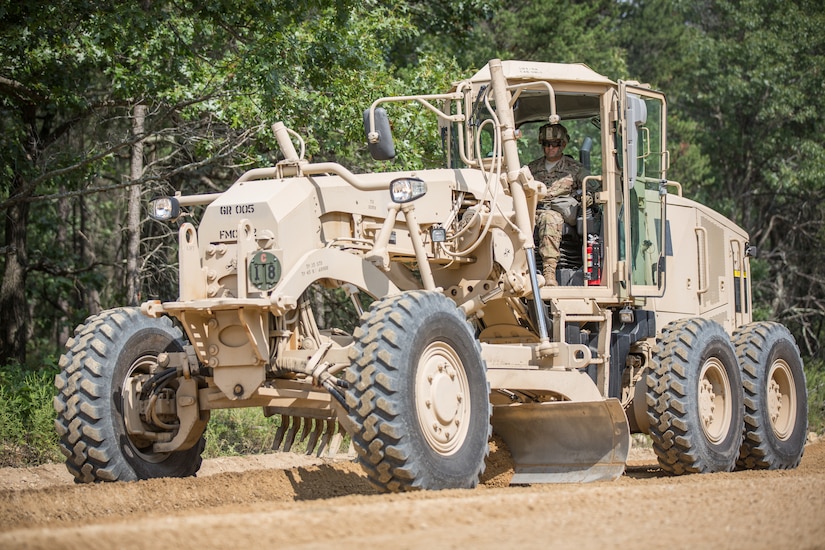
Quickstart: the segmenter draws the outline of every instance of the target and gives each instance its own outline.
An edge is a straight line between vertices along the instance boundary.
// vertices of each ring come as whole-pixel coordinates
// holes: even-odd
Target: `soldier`
[[[573,190],[581,187],[582,181],[588,174],[581,164],[571,157],[562,154],[570,139],[566,128],[560,124],[545,124],[539,130],[538,140],[544,151],[544,156],[533,161],[528,166],[535,180],[542,181],[547,187],[547,194],[538,206],[536,220],[539,242],[539,251],[543,260],[544,286],[557,286],[556,269],[560,255],[560,244],[564,219],[562,213],[552,205],[552,200],[561,197],[571,197]]]

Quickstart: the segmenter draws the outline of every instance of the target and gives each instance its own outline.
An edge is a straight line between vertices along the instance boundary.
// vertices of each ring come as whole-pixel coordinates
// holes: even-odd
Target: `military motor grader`
[[[737,468],[793,468],[799,463],[805,442],[807,401],[802,361],[790,331],[774,322],[752,322],[749,259],[754,252],[744,231],[719,214],[682,196],[680,184],[667,180],[666,105],[664,95],[636,82],[612,81],[583,65],[494,60],[444,94],[378,98],[363,114],[369,150],[380,161],[395,156],[388,104],[414,103],[436,116],[446,162],[441,169],[355,174],[340,164],[307,162],[301,137],[280,122],[272,126],[285,159],[273,167],[249,170],[221,194],[159,197],[150,204],[154,218],[179,222],[179,299],[171,302],[147,301],[138,308],[117,308],[93,316],[77,328],[59,364],[56,426],[68,468],[79,482],[194,475],[199,469],[210,410],[261,406],[267,415],[282,415],[275,443],[284,450],[303,440],[307,452],[334,453],[346,431],[370,482],[382,490],[469,488],[479,483],[493,431],[503,439],[515,459],[515,484],[613,479],[623,474],[633,432],[649,433],[662,470],[674,474],[727,471]],[[588,173],[566,218],[557,286],[544,286],[534,241],[535,210],[547,191],[525,165],[540,153],[531,136],[548,121],[565,123]],[[351,334],[337,327],[320,327],[307,292],[315,284],[351,295],[361,323]],[[197,227],[191,217],[196,205],[204,212]],[[360,310],[364,295],[373,301],[366,311]]]

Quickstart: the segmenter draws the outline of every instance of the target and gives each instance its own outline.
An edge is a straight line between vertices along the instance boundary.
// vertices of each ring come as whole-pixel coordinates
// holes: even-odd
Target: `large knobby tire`
[[[350,388],[346,391],[350,422],[361,428],[351,435],[359,460],[372,484],[382,491],[432,490],[475,487],[484,468],[491,431],[491,409],[485,363],[481,357],[480,346],[464,316],[450,299],[438,292],[414,291],[381,300],[362,316],[361,325],[354,333],[355,341],[350,356],[352,364],[346,375]]]
[[[733,341],[742,371],[745,399],[744,438],[737,463],[739,469],[788,469],[799,466],[807,436],[807,396],[805,374],[798,348],[793,337],[785,326],[772,322],[757,322],[739,328],[733,335]]]
[[[55,424],[66,463],[76,482],[125,481],[163,477],[184,477],[193,475],[200,469],[204,438],[186,451],[159,454],[152,452],[152,443],[129,435],[125,429],[123,388],[131,377],[147,373],[157,367],[157,355],[165,351],[182,351],[185,344],[180,330],[174,327],[168,318],[152,319],[142,315],[137,308],[117,308],[91,317],[76,329],[74,336],[67,342],[67,351],[60,359],[61,372],[55,378],[57,394],[54,400],[57,417]]]
[[[742,441],[743,397],[740,371],[731,341],[724,329],[716,322],[700,318],[689,318],[669,324],[662,332],[653,351],[653,363],[647,377],[647,410],[653,447],[661,467],[666,473],[677,474],[733,471]]]

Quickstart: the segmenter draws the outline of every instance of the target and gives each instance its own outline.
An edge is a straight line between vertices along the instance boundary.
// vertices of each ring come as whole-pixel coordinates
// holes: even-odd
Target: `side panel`
[[[696,237],[699,255],[699,280],[700,288],[699,293],[700,313],[705,314],[727,304],[731,299],[728,291],[732,289],[732,280],[728,280],[732,274],[732,258],[727,246],[727,237],[725,228],[710,217],[697,210],[696,215]]]
[[[220,197],[207,207],[198,229],[199,245],[203,264],[207,271],[207,298],[236,297],[247,297],[246,272],[246,259],[239,262],[236,247],[245,240],[239,233],[239,224],[247,219],[254,231],[250,254],[260,245],[274,254],[283,272],[290,270],[308,251],[321,248],[321,228],[319,218],[320,210],[316,190],[304,177],[290,180],[261,180],[236,183]],[[255,288],[249,288],[250,296],[261,294]]]
[[[661,327],[669,320],[698,315],[700,311],[699,288],[698,249],[695,229],[696,223],[696,213],[694,209],[683,205],[678,205],[669,202],[667,212],[668,218],[667,223],[668,239],[666,250],[665,292],[662,297],[652,299],[653,306],[657,314],[657,326]]]
[[[666,283],[664,296],[651,300],[657,316],[657,326],[662,327],[670,321],[689,316],[700,316],[718,321],[728,332],[751,321],[749,265],[745,253],[747,242],[747,234],[731,222],[712,210],[682,197],[670,195],[668,199],[668,223]]]

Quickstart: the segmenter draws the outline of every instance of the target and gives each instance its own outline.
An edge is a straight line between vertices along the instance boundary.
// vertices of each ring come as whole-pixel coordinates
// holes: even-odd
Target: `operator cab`
[[[537,138],[540,126],[556,120],[567,128],[571,140],[563,153],[580,161],[591,173],[575,194],[580,205],[576,220],[564,225],[557,279],[561,286],[607,286],[617,263],[623,261],[630,267],[628,282],[620,292],[638,296],[659,296],[663,291],[665,237],[663,188],[668,161],[665,137],[665,101],[662,95],[647,88],[621,81],[617,84],[581,66],[564,66],[563,70],[552,64],[533,64],[539,69],[547,68],[546,83],[528,77],[511,79],[514,122],[519,131],[518,144],[519,159],[523,167],[544,154]],[[485,104],[477,100],[469,112],[469,127],[478,131],[478,160],[483,164],[495,155],[494,124],[484,124],[492,118]],[[516,74],[534,75],[530,70],[520,70],[515,66]],[[541,271],[541,257],[537,254],[537,268]],[[581,198],[589,195],[592,200],[582,203]],[[483,95],[483,84],[481,79],[478,94]],[[482,70],[474,79],[487,76]],[[583,73],[571,76],[570,70]],[[615,202],[606,198],[615,194]]]
[[[519,90],[513,105],[513,112],[518,134],[518,152],[521,165],[525,166],[535,159],[543,157],[543,150],[538,141],[539,128],[555,116],[567,129],[571,139],[563,153],[581,162],[591,176],[582,187],[573,193],[579,204],[575,215],[567,217],[560,246],[561,256],[557,270],[557,279],[562,286],[601,286],[601,269],[603,254],[602,216],[600,207],[595,200],[596,193],[602,191],[604,166],[602,148],[603,138],[601,120],[601,111],[605,95],[611,93],[604,85],[594,86],[592,92],[562,91],[565,86],[553,83],[554,87],[543,85]],[[460,123],[442,125],[442,138],[448,166],[454,168],[482,165],[489,170],[497,155],[494,118],[489,108],[494,106],[494,101],[484,102],[477,99],[467,109],[469,124],[463,129]],[[463,144],[473,143],[462,155],[460,133],[472,129],[464,140]],[[582,197],[590,195],[589,207],[582,208]],[[542,270],[541,256],[537,253],[536,257],[538,270]],[[482,87],[477,97],[485,94]]]
[[[583,188],[574,189],[573,196],[577,203],[575,217],[565,217],[560,245],[561,256],[557,268],[557,279],[561,286],[593,286],[601,284],[600,269],[602,257],[601,246],[602,240],[602,209],[595,201],[595,194],[601,190],[601,181],[591,178],[586,181]],[[590,175],[599,176],[602,171],[602,150],[600,134],[600,118],[596,115],[577,119],[562,119],[561,123],[566,127],[571,139],[563,154],[578,160]],[[536,138],[540,127],[547,123],[546,119],[527,122],[520,125],[519,156],[524,165],[543,156],[543,150]],[[542,260],[537,251],[538,271],[542,272]],[[538,234],[534,232],[535,248],[539,250]]]
[[[557,279],[561,286],[596,286],[601,284],[602,246],[604,239],[602,232],[602,210],[595,200],[596,193],[602,190],[603,176],[601,120],[600,113],[601,93],[556,92],[553,97],[555,113],[570,135],[570,140],[563,154],[578,160],[592,177],[587,179],[582,187],[574,190],[573,195],[578,204],[575,216],[565,216],[560,247],[561,256],[557,268]],[[553,114],[547,90],[525,90],[515,103],[513,109],[515,121],[520,134],[518,140],[519,158],[524,165],[543,157],[544,152],[538,141],[539,128],[548,122]],[[538,270],[542,272],[542,259],[539,250],[538,236],[535,232]]]

